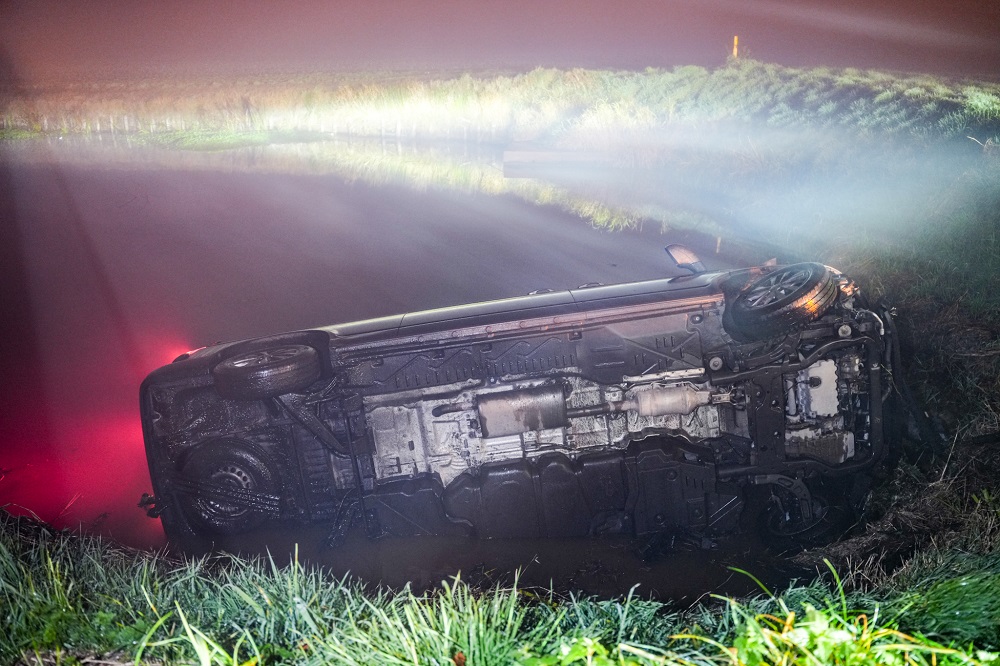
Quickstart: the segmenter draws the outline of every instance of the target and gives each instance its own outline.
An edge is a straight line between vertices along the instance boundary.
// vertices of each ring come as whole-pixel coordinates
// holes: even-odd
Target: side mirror
[[[687,270],[696,275],[708,271],[705,266],[694,252],[685,246],[678,244],[671,244],[665,247],[665,250],[677,266],[679,268]]]

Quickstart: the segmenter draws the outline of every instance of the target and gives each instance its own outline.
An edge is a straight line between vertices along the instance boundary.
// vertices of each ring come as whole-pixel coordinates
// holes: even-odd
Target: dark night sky
[[[725,60],[733,34],[739,34],[744,52],[757,59],[789,65],[856,66],[1000,78],[1000,3],[996,0],[758,0],[397,0],[264,2],[260,0],[88,0],[7,0],[0,3],[0,42],[8,56],[7,70],[27,82],[50,76],[69,77],[109,73],[144,73],[151,70],[229,72],[347,69],[467,69],[566,66],[634,68],[686,64],[717,65]]]

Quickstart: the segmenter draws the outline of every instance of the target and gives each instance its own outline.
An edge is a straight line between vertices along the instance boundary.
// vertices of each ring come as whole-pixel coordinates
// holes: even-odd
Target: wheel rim
[[[294,357],[300,352],[300,348],[295,346],[289,346],[270,349],[266,349],[254,352],[235,358],[230,361],[231,365],[237,368],[247,368],[258,367],[282,362]]]
[[[243,468],[233,463],[217,468],[209,477],[209,482],[216,485],[241,490],[253,490],[256,485],[252,476]],[[199,503],[206,514],[227,518],[237,518],[247,513],[249,509],[245,505],[210,499],[201,499]]]
[[[789,296],[802,289],[812,276],[808,269],[798,269],[793,271],[780,271],[762,280],[747,292],[744,296],[744,301],[749,309],[764,308]]]

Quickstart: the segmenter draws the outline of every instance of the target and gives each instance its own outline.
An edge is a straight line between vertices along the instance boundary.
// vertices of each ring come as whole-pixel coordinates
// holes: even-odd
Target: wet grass
[[[409,590],[364,589],[352,580],[335,579],[296,563],[282,569],[267,561],[247,561],[227,556],[185,561],[120,549],[96,538],[56,532],[36,522],[0,513],[0,595],[6,628],[0,635],[0,661],[43,664],[59,663],[338,664],[686,664],[985,664],[1000,661],[997,610],[1000,606],[1000,556],[993,554],[957,566],[953,560],[923,562],[901,592],[891,587],[887,593],[849,592],[830,570],[826,579],[742,600],[716,598],[684,610],[644,599],[636,589],[622,599],[602,600],[560,595],[550,591],[509,588],[475,589],[459,580],[445,581],[434,591],[419,595]],[[975,585],[976,595],[961,593]]]

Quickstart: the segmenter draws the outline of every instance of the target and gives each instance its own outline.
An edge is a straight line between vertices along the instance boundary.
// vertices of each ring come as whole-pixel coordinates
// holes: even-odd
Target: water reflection
[[[33,163],[87,164],[102,168],[131,168],[311,175],[336,175],[348,182],[363,182],[374,186],[397,185],[422,192],[430,190],[492,195],[510,195],[536,205],[552,205],[591,222],[594,226],[611,229],[634,227],[641,223],[643,210],[641,206],[607,205],[598,197],[539,178],[504,178],[503,147],[495,144],[346,137],[315,135],[309,141],[267,144],[217,150],[178,150],[153,144],[130,135],[95,135],[91,136],[50,136],[34,141],[11,143],[11,154],[19,161]],[[704,219],[704,227],[711,228],[710,220]]]

